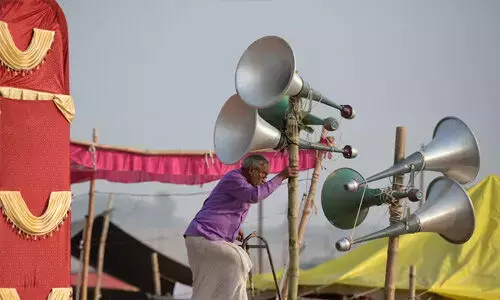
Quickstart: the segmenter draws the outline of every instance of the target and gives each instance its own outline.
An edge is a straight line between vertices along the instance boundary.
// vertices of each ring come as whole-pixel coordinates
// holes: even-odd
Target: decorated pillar
[[[0,205],[3,215],[0,224],[0,300],[23,299],[32,300],[59,299],[71,299],[70,274],[70,222],[64,222],[69,217],[71,202],[69,156],[70,127],[75,111],[69,88],[68,30],[65,16],[55,0],[2,0],[0,5]]]

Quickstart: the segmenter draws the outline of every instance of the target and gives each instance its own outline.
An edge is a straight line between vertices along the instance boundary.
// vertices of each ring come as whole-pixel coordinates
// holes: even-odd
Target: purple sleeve
[[[246,202],[252,203],[256,203],[266,198],[278,188],[283,180],[279,176],[275,176],[275,177],[261,185],[257,187],[253,186],[245,180],[241,179],[235,180],[228,187],[228,193],[234,197]]]

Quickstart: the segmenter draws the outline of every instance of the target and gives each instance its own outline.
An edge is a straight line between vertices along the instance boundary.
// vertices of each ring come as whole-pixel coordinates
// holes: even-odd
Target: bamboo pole
[[[104,217],[102,233],[100,238],[98,254],[97,277],[94,295],[94,300],[99,300],[101,297],[101,290],[102,282],[103,268],[105,252],[106,241],[109,227],[110,217],[112,207],[113,199],[113,194],[110,192],[107,209]]]
[[[87,300],[87,293],[88,277],[90,254],[92,230],[94,218],[94,212],[95,190],[95,181],[93,178],[90,183],[89,193],[89,197],[88,210],[85,234],[84,245],[83,265],[82,276],[82,281],[81,300]],[[97,130],[95,127],[93,130],[93,141],[96,145],[98,142],[98,135]],[[96,155],[95,151],[92,155]]]
[[[395,300],[395,271],[396,261],[399,243],[399,239],[398,235],[393,237],[389,237],[388,243],[387,256],[385,280],[385,287],[384,292],[385,296],[385,300]],[[404,127],[397,127],[396,132],[394,158],[394,164],[395,164],[404,158],[405,154],[406,138],[406,131]],[[401,220],[402,210],[401,201],[393,199],[389,205],[390,223],[392,224]],[[392,190],[402,190],[404,187],[404,175],[398,175],[393,177],[393,183]]]
[[[88,218],[87,214],[84,218],[82,232],[82,237],[80,241],[79,247],[80,251],[79,264],[80,271],[78,283],[76,291],[76,300],[79,300],[82,282],[83,274],[82,269],[83,271],[83,246],[85,234],[86,225]]]
[[[416,273],[415,266],[413,265],[411,265],[409,269],[409,300],[416,300]]]
[[[298,235],[299,247],[302,246],[303,241],[303,237],[311,211],[314,201],[316,191],[316,187],[319,177],[321,169],[324,152],[318,150],[314,170],[312,175],[311,182],[306,200],[303,209],[299,226],[298,231]],[[282,281],[284,280],[284,285],[281,291],[282,299],[287,299],[288,295],[289,283],[289,264],[287,263],[284,271]],[[328,131],[323,128],[322,133],[322,138],[326,138]],[[328,137],[329,146],[333,146],[333,137]]]
[[[288,178],[288,220],[289,242],[290,277],[289,292],[289,300],[297,300],[298,288],[299,266],[298,219],[298,176]],[[300,99],[294,97],[290,97],[290,109],[287,115],[287,135],[289,139],[288,151],[289,157],[289,167],[298,167],[299,153],[299,149],[298,145],[299,139],[300,103]]]
[[[186,156],[190,155],[194,156],[205,155],[215,155],[215,152],[210,150],[152,150],[144,149],[146,150],[131,148],[132,147],[115,146],[103,144],[99,144],[86,141],[71,140],[71,144],[87,147],[94,145],[97,149],[126,152],[143,155],[149,155],[153,156],[158,155],[171,155],[176,156],[181,155]],[[277,151],[273,149],[258,149],[250,152],[253,153],[273,153]]]
[[[153,252],[151,255],[152,269],[153,278],[155,294],[157,296],[161,296],[161,287],[160,274],[159,267],[158,256],[157,252]]]

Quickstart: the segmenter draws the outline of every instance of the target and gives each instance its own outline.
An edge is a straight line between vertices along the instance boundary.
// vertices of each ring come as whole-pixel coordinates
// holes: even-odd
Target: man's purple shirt
[[[225,174],[205,201],[201,209],[196,215],[189,225],[185,232],[185,236],[202,236],[209,240],[225,240],[232,243],[238,235],[241,226],[247,215],[250,205],[258,202],[266,198],[280,186],[282,179],[278,176],[257,187],[252,186],[247,180],[243,174],[241,169],[236,169]]]

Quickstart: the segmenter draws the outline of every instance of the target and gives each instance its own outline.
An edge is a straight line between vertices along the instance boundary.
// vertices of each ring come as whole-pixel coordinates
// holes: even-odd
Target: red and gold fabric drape
[[[61,9],[54,0],[5,0],[0,2],[0,195],[0,205],[4,215],[0,224],[0,299],[28,299],[32,300],[53,299],[69,299],[71,291],[70,286],[70,222],[63,222],[68,217],[71,200],[69,162],[70,123],[75,115],[69,84],[68,33],[66,19]]]

